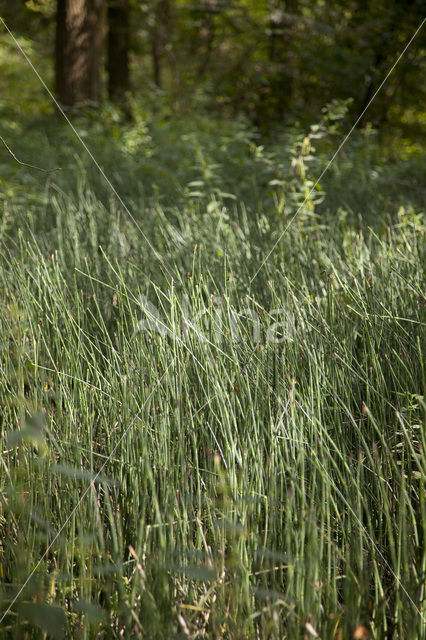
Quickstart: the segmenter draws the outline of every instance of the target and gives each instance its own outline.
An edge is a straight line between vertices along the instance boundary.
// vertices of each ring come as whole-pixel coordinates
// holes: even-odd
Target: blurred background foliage
[[[323,106],[333,100],[352,99],[349,115],[353,123],[360,115],[397,57],[424,17],[424,8],[419,0],[332,1],[282,0],[204,0],[191,2],[179,0],[154,0],[150,2],[131,0],[58,0],[18,0],[12,3],[0,0],[0,13],[18,38],[33,51],[48,80],[53,82],[53,62],[55,55],[55,19],[57,5],[76,5],[78,11],[92,11],[95,4],[99,13],[95,29],[104,35],[103,49],[107,48],[107,32],[111,27],[111,7],[120,5],[120,19],[127,32],[126,46],[130,60],[130,75],[126,92],[152,106],[167,105],[173,114],[191,114],[195,105],[219,116],[245,116],[265,134],[278,127],[316,122]],[[422,143],[418,136],[425,133],[425,88],[422,71],[425,52],[425,35],[421,30],[360,123],[364,125],[368,122],[398,140],[398,153],[402,139],[406,150]],[[2,104],[11,100],[16,108],[41,108],[36,96],[38,84],[29,82],[30,71],[16,78],[20,91],[33,93],[33,100],[18,100],[10,83],[14,57],[19,55],[3,31],[1,46],[3,61],[7,60],[8,70],[2,70]],[[102,67],[103,56],[100,61],[102,79],[98,96],[99,103],[106,98],[108,81]]]
[[[423,18],[422,5],[419,1],[392,2],[276,0],[222,2],[218,0],[137,2],[133,0],[19,0],[13,3],[0,0],[0,14],[69,115],[122,194],[142,204],[156,200],[174,206],[197,193],[208,197],[217,190],[243,200],[252,211],[273,210],[296,173],[303,186],[299,193],[307,193],[344,135],[357,120]],[[409,201],[416,207],[424,207],[425,191],[422,185],[425,135],[424,30],[420,31],[351,135],[350,148],[340,154],[322,181],[322,198],[316,197],[318,211],[342,209],[348,214],[376,221],[378,209],[384,217]],[[106,185],[64,120],[54,117],[54,104],[4,27],[0,33],[0,96],[1,132],[20,159],[37,163],[43,148],[43,167],[66,167],[67,175],[51,174],[56,184],[67,191],[74,186],[68,177],[83,164],[92,188],[105,195]],[[93,39],[102,36],[95,72],[95,86],[80,85],[80,93],[63,93],[77,67],[84,68],[84,48],[75,36],[67,43],[61,35],[60,8],[96,16],[78,28],[88,30],[86,58],[93,64]],[[45,197],[46,176],[22,169],[3,148],[0,157],[4,190],[1,198],[8,200],[21,194],[26,201]],[[75,68],[63,68],[61,86],[60,52],[75,62]],[[307,135],[311,144],[301,163],[299,152]],[[129,69],[125,73],[111,67],[113,57]],[[109,36],[126,33],[123,41]],[[287,199],[287,214],[293,204]]]

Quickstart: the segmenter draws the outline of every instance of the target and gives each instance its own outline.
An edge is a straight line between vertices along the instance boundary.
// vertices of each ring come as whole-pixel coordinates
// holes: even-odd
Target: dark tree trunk
[[[100,68],[104,31],[104,16],[105,0],[57,0],[56,31],[56,43],[55,90],[59,102],[65,106],[71,106],[80,101],[98,101],[101,93]]]
[[[155,85],[159,88],[161,88],[162,82],[162,63],[161,65],[162,52],[161,41],[158,29],[156,29],[152,37],[152,53],[153,73],[153,77]]]
[[[108,0],[108,56],[107,61],[108,83],[108,93],[111,100],[121,103],[124,103],[127,92],[129,88],[129,0]]]
[[[169,0],[158,0],[155,7],[154,18],[154,26],[152,34],[152,48],[151,46],[153,69],[153,77],[155,85],[160,88],[162,85],[162,62],[166,41],[166,36],[170,18],[170,13]]]

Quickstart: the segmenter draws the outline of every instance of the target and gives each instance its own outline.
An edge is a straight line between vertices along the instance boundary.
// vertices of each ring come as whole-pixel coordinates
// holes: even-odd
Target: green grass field
[[[46,168],[61,166],[63,171],[45,175],[17,165],[3,153],[0,230],[0,400],[1,404],[0,475],[0,633],[3,638],[280,639],[426,639],[426,525],[424,401],[424,300],[422,262],[424,194],[415,178],[418,160],[380,165],[377,148],[364,139],[352,145],[330,170],[323,191],[314,190],[289,228],[285,229],[339,139],[323,130],[321,154],[312,149],[318,130],[264,148],[243,123],[219,125],[207,119],[187,124],[174,134],[166,121],[121,126],[111,119],[102,132],[95,122],[77,121],[77,126],[136,221],[136,226],[65,125],[40,122],[8,127],[8,138],[19,158]]]

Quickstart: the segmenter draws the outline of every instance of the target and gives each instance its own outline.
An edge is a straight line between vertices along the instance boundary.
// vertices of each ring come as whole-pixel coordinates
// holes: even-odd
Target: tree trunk
[[[154,22],[152,36],[152,50],[153,76],[154,82],[157,87],[161,88],[162,84],[162,60],[164,52],[167,35],[167,31],[169,26],[170,12],[169,0],[160,0],[155,4],[154,17]]]
[[[55,74],[55,90],[59,102],[65,106],[71,106],[80,101],[98,101],[101,93],[100,68],[104,31],[104,16],[105,0],[57,0],[56,29],[56,40],[55,53],[56,57]]]
[[[108,93],[111,100],[118,102],[124,102],[126,94],[129,88],[129,0],[108,0],[108,56],[107,61],[108,83]]]
[[[162,82],[162,66],[161,61],[162,55],[161,38],[158,29],[156,29],[152,36],[152,49],[153,77],[155,85],[159,88],[161,88]]]

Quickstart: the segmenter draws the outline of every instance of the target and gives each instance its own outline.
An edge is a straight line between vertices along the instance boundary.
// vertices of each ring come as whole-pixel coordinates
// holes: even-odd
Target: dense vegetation
[[[426,637],[426,440],[424,428],[424,190],[419,104],[399,103],[398,125],[378,130],[369,123],[355,131],[320,183],[316,182],[354,120],[353,100],[326,99],[311,113],[282,126],[268,100],[268,131],[255,125],[253,113],[238,109],[231,119],[212,109],[212,95],[220,95],[213,70],[208,87],[191,97],[183,85],[184,107],[155,89],[129,95],[132,119],[116,105],[67,112],[75,129],[52,113],[52,104],[11,41],[2,33],[0,56],[2,136],[19,160],[56,172],[45,173],[20,165],[3,146],[0,158],[0,638],[98,638],[349,639],[420,639]],[[50,62],[39,43],[18,39],[50,83]],[[352,96],[339,84],[338,98]]]

